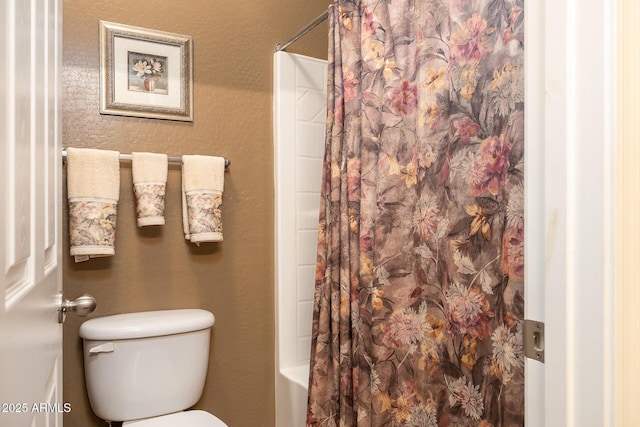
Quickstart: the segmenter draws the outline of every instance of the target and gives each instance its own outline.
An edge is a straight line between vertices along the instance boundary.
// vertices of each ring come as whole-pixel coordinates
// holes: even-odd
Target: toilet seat
[[[211,414],[205,411],[199,410],[190,410],[157,417],[149,418],[133,421],[124,422],[122,427],[174,427],[178,426],[183,427],[228,427],[223,421]]]

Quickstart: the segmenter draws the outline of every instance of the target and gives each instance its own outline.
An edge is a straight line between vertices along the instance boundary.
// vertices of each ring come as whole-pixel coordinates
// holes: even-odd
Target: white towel
[[[181,157],[183,162],[182,175],[182,182],[183,226],[185,238],[196,244],[203,242],[217,242],[223,240],[222,225],[222,196],[224,185],[225,159],[220,157],[193,155],[186,155]]]
[[[148,153],[132,152],[132,166],[133,184],[135,197],[137,220],[138,227],[154,225],[165,225],[165,200],[168,164],[168,158],[166,154]]]
[[[67,183],[69,211],[70,253],[77,263],[95,257],[115,255],[115,239],[117,212],[117,206],[119,198],[120,176],[119,152],[106,150],[71,148],[67,148]]]

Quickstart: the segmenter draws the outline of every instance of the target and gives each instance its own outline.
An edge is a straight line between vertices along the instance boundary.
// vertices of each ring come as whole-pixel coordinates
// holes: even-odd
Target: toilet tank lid
[[[82,338],[94,340],[110,340],[142,338],[176,334],[206,329],[213,326],[215,319],[211,312],[200,309],[179,309],[177,310],[166,310],[130,313],[107,316],[87,320],[80,327],[79,334]]]

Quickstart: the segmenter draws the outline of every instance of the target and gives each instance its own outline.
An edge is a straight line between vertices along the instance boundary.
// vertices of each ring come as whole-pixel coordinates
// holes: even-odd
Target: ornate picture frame
[[[193,42],[190,36],[149,29],[104,21],[100,21],[100,113],[105,114],[185,121],[193,121]]]

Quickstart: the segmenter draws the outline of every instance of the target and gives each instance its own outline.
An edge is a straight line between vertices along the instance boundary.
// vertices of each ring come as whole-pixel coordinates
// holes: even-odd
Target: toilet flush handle
[[[100,353],[105,353],[112,352],[116,349],[113,342],[107,342],[102,344],[92,347],[88,350],[89,354],[92,355]]]

